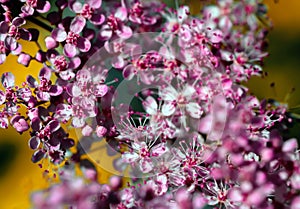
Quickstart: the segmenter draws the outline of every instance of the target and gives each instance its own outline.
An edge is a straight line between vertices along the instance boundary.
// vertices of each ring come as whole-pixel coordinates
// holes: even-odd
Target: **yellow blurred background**
[[[269,74],[267,78],[254,78],[247,84],[253,93],[260,98],[266,97],[276,99],[283,102],[286,95],[290,92],[293,87],[297,90],[291,96],[288,102],[291,107],[300,104],[300,81],[298,73],[300,62],[300,4],[300,0],[280,0],[277,4],[272,0],[265,0],[269,8],[269,14],[274,23],[274,28],[269,35],[270,55],[267,59],[264,68]],[[30,191],[41,189],[46,187],[48,183],[41,172],[44,171],[30,161],[32,152],[27,145],[30,136],[26,134],[21,135],[17,133],[11,128],[7,130],[0,129],[0,209],[25,208],[29,208],[30,204],[29,199],[30,195]],[[37,76],[38,72],[41,67],[37,62],[31,62],[28,68],[18,64],[15,56],[9,56],[6,62],[0,66],[0,73],[11,71],[15,76],[18,84],[25,80],[27,75],[30,74]],[[37,49],[34,43],[24,43],[23,44],[24,51],[29,52],[33,57]],[[203,1],[201,0],[192,0],[188,3],[192,5],[195,12]],[[275,82],[275,87],[271,89],[270,84]],[[47,34],[44,30],[41,34]]]

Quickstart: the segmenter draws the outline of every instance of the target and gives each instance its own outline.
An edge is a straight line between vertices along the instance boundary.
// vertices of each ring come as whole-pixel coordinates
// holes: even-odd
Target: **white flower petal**
[[[189,85],[187,85],[184,89],[182,93],[183,96],[187,98],[189,98],[196,92],[195,88]]]
[[[176,110],[175,106],[171,103],[165,103],[167,104],[163,104],[162,107],[162,114],[165,116],[169,116],[173,114],[174,114],[175,110]]]
[[[153,97],[149,96],[148,96],[144,102],[144,104],[143,102],[144,108],[146,112],[147,113],[151,115],[153,115],[157,114],[158,106],[157,102],[156,101]]]
[[[198,103],[192,102],[188,103],[186,106],[186,110],[189,114],[192,117],[198,119],[200,118],[203,112],[201,108]]]
[[[122,154],[122,158],[124,161],[124,162],[128,163],[132,163],[138,160],[139,159],[139,155],[137,153],[133,152],[126,152]]]
[[[142,158],[140,162],[140,168],[143,173],[149,173],[153,168],[153,164],[150,158]]]
[[[171,101],[176,100],[177,96],[178,96],[178,92],[171,86],[164,88],[160,91],[160,96],[163,100],[167,101]]]

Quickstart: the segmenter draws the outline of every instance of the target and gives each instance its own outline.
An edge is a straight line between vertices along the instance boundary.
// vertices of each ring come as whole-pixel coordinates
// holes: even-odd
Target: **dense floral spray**
[[[1,106],[0,127],[7,128],[11,124],[19,134],[28,131],[31,137],[27,143],[33,151],[32,161],[41,165],[45,160],[59,166],[58,176],[60,183],[51,185],[48,189],[32,193],[33,208],[42,209],[59,208],[98,209],[157,208],[164,209],[239,208],[243,209],[258,208],[265,209],[288,208],[297,209],[300,204],[300,165],[297,139],[284,139],[279,132],[294,119],[289,116],[286,106],[266,100],[261,101],[248,93],[248,89],[241,84],[254,76],[263,75],[262,62],[268,54],[266,50],[266,35],[271,26],[265,5],[259,0],[217,0],[214,5],[207,2],[198,16],[191,15],[188,6],[168,7],[159,1],[125,0],[57,0],[53,1],[37,0],[23,0],[17,1],[1,0],[0,45],[0,64],[4,63],[8,55],[16,55],[18,63],[28,67],[31,61],[42,63],[38,76],[29,75],[21,86],[15,85],[15,76],[10,72],[3,72],[1,79],[0,102]],[[93,144],[104,141],[106,155],[113,157],[113,175],[107,184],[97,183],[97,166],[109,170],[107,163],[86,158],[93,150]],[[22,50],[21,40],[35,42],[39,48],[34,57]],[[27,23],[37,24],[47,30],[48,34],[40,45],[38,29],[27,27]],[[68,132],[75,127],[78,139],[72,139]],[[79,164],[83,176],[75,171]]]

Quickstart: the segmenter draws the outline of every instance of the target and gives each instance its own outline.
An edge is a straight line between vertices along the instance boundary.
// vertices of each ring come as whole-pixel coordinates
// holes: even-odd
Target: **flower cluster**
[[[223,208],[296,208],[300,201],[298,194],[300,190],[300,165],[297,139],[282,137],[280,131],[293,122],[287,111],[287,106],[264,100],[260,102],[256,97],[249,94],[247,88],[241,84],[254,76],[262,75],[262,63],[266,55],[266,35],[270,26],[265,5],[259,0],[218,0],[216,5],[206,5],[198,17],[191,15],[187,5],[175,9],[169,8],[159,1],[117,0],[56,1],[32,0],[14,2],[1,0],[3,13],[0,24],[0,64],[4,63],[7,56],[16,55],[20,64],[28,67],[32,59],[42,64],[38,77],[28,75],[26,81],[19,86],[15,84],[15,76],[9,72],[4,73],[1,79],[4,90],[0,92],[0,128],[7,128],[10,124],[21,134],[26,131],[30,132],[29,147],[34,150],[32,161],[36,163],[46,160],[61,166],[60,183],[32,195],[33,208],[113,208],[117,209],[134,208],[184,208],[197,209],[210,207]],[[126,187],[120,177],[113,176],[108,184],[100,184],[97,180],[97,166],[106,166],[100,163],[85,159],[87,154],[96,151],[91,147],[105,138],[107,156],[114,156],[114,168],[117,174],[131,178]],[[36,29],[24,27],[29,22],[39,25],[50,31],[44,40],[46,48],[42,48],[38,42],[39,34]],[[39,49],[34,57],[22,51],[21,39],[36,42]],[[75,128],[80,139],[70,139],[68,130]],[[84,176],[78,176],[75,171],[78,164]],[[49,25],[40,20],[39,16],[48,21]]]

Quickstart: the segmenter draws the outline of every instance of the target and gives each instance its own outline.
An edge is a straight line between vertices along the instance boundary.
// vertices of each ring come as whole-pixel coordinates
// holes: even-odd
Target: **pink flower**
[[[27,79],[27,83],[31,88],[35,88],[35,92],[37,96],[38,99],[42,101],[49,101],[51,97],[52,96],[56,96],[60,95],[63,91],[63,88],[60,86],[56,85],[52,85],[52,81],[50,79],[51,75],[51,71],[49,68],[45,67],[41,69],[39,74],[40,84],[31,76],[28,76]]]
[[[90,0],[85,2],[87,3],[83,4],[79,1],[73,0],[68,2],[69,4],[69,8],[75,12],[75,13],[79,14],[83,17],[87,19],[92,23],[95,25],[101,25],[105,20],[105,16],[99,12],[99,8],[101,7],[102,1],[103,0]]]
[[[158,21],[158,17],[160,17],[150,9],[153,7],[158,6],[160,5],[155,5],[156,2],[143,2],[137,1],[130,5],[126,5],[127,8],[131,8],[129,10],[129,20],[135,23],[137,23],[143,25],[153,25]]]
[[[75,127],[83,127],[85,124],[85,120],[89,118],[97,116],[97,110],[96,106],[97,98],[102,97],[109,91],[108,86],[103,83],[102,76],[98,74],[96,77],[97,69],[90,71],[86,69],[81,69],[83,70],[78,71],[76,77],[76,82],[69,86],[68,90],[68,94],[73,97],[72,100],[73,117],[72,124]]]
[[[9,72],[7,72],[2,74],[1,80],[2,84],[5,89],[5,93],[0,90],[0,103],[5,103],[6,109],[5,113],[12,116],[16,114],[18,110],[18,105],[16,104],[20,101],[28,102],[29,101],[31,97],[31,90],[25,87],[24,88],[20,88],[17,86],[15,86],[15,78],[13,74]]]
[[[65,40],[66,44],[64,46],[64,54],[68,57],[72,57],[76,56],[77,52],[77,49],[82,52],[86,52],[90,50],[91,45],[90,41],[86,38],[80,36],[80,34],[85,26],[86,22],[85,18],[81,16],[76,16],[72,21],[70,25],[70,31],[67,33],[64,28],[57,28],[52,31],[51,36],[53,38],[48,40],[51,41],[53,39],[58,42],[64,42]]]
[[[185,112],[190,116],[193,118],[199,119],[202,114],[202,112],[201,108],[198,103],[190,101],[194,98],[193,97],[196,92],[195,88],[192,86],[187,85],[182,88],[184,89],[179,92],[171,86],[165,87],[167,88],[162,88],[159,93],[161,98],[165,102],[162,106],[162,114],[166,116],[170,116],[174,114],[177,108],[179,108],[185,116]]]
[[[157,176],[152,180],[147,181],[147,185],[148,184],[153,188],[154,192],[157,196],[160,196],[166,193],[168,189],[168,180],[166,176],[167,175],[159,175]]]
[[[49,11],[51,7],[51,3],[50,5],[49,1],[41,0],[21,0],[27,4],[24,4],[21,9],[22,10],[22,14],[21,14],[23,17],[30,16],[34,14],[35,10],[40,13],[45,13]]]
[[[144,142],[135,142],[133,143],[132,144],[132,150],[129,152],[125,152],[122,154],[122,158],[124,162],[132,164],[134,166],[138,166],[143,173],[149,173],[154,167],[153,163],[151,159],[153,157],[158,157],[167,152],[168,148],[163,144],[159,144],[152,147],[150,147]]]
[[[128,13],[126,8],[124,7],[120,7],[116,9],[115,13],[108,16],[106,20],[106,24],[103,25],[101,29],[99,34],[99,38],[102,40],[107,40],[109,39],[115,34],[119,37],[123,39],[127,39],[131,37],[133,32],[132,33],[132,29],[128,26],[127,27],[124,23],[127,19]]]

